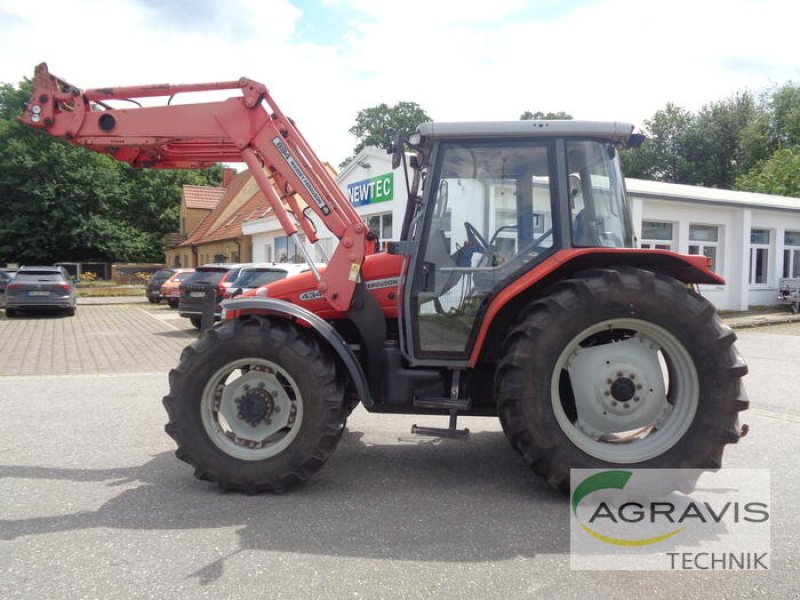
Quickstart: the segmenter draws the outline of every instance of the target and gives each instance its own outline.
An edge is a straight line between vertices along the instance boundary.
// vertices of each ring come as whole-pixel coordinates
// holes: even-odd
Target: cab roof
[[[418,133],[427,138],[478,138],[501,137],[585,137],[602,138],[625,145],[633,132],[635,126],[628,123],[612,121],[548,120],[519,120],[517,121],[455,122],[428,122],[420,124],[417,129]]]

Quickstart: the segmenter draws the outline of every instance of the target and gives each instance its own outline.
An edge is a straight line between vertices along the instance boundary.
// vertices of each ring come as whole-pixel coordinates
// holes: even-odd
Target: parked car
[[[8,284],[13,278],[14,275],[4,270],[0,270],[0,307],[5,306],[6,292],[6,288]]]
[[[176,268],[164,268],[153,273],[146,284],[146,289],[145,293],[150,303],[158,304],[162,301],[161,289],[162,285],[174,274],[180,270]]]
[[[64,311],[70,316],[75,314],[77,294],[76,289],[68,273],[63,267],[55,266],[23,266],[17,272],[13,280],[7,284],[5,311],[8,318],[14,317],[20,310],[37,309],[56,309]]]
[[[246,292],[293,275],[301,273],[309,270],[308,265],[304,263],[300,264],[290,263],[265,263],[246,267],[242,269],[239,275],[226,290],[224,294],[225,299],[231,298]]]
[[[253,264],[226,264],[209,264],[197,268],[194,273],[181,284],[180,291],[180,299],[178,309],[181,317],[189,318],[193,326],[200,328],[205,296],[207,288],[215,288],[215,320],[219,320],[221,316],[220,302],[224,299],[225,292],[239,275],[243,268]]]
[[[172,308],[177,308],[179,303],[180,295],[180,285],[196,270],[192,268],[186,268],[184,269],[179,269],[162,284],[160,290],[160,296],[167,301],[168,305]]]

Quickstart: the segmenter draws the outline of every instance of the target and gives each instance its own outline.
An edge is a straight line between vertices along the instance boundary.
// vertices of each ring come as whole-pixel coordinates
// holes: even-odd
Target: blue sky
[[[539,0],[459,0],[86,0],[54,1],[0,0],[0,82],[14,83],[31,74],[35,64],[46,60],[53,72],[81,87],[232,80],[243,75],[266,83],[284,111],[294,118],[322,158],[338,165],[356,144],[348,132],[359,109],[384,102],[415,101],[437,120],[514,120],[524,111],[566,111],[578,118],[628,121],[638,125],[670,101],[691,110],[743,90],[757,92],[800,77],[797,33],[800,5],[796,0]]]

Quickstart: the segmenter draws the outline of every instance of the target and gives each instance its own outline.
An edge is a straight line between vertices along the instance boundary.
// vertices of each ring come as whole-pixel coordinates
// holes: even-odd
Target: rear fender
[[[226,314],[226,318],[242,318],[249,315],[270,316],[284,318],[293,321],[299,320],[307,324],[324,343],[334,350],[351,378],[357,394],[365,408],[371,408],[374,402],[370,394],[366,377],[359,361],[342,336],[326,321],[315,314],[303,308],[288,302],[273,298],[264,298],[251,296],[227,300],[222,303],[222,307]]]
[[[482,361],[493,359],[496,350],[500,345],[507,329],[514,321],[517,314],[530,301],[547,293],[547,288],[561,280],[566,279],[578,272],[594,268],[608,268],[618,266],[626,266],[664,273],[686,284],[725,284],[724,279],[710,270],[706,256],[679,254],[663,250],[656,250],[601,248],[567,249],[558,252],[523,274],[494,296],[485,310],[469,361],[469,366],[473,367]]]

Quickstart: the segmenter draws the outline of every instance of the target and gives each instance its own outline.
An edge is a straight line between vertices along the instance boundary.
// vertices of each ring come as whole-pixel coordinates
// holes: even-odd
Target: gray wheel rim
[[[551,380],[551,398],[553,410],[560,427],[572,443],[590,456],[607,462],[627,464],[642,462],[661,455],[674,446],[688,430],[695,416],[699,402],[699,380],[693,359],[682,343],[665,329],[653,323],[636,319],[619,319],[597,323],[578,334],[567,344],[557,360]],[[622,331],[626,332],[626,339],[598,343],[600,335],[612,337]],[[562,373],[568,373],[569,386],[564,395],[572,394],[572,398],[562,399]],[[573,403],[574,411],[567,412],[565,404]]]
[[[252,358],[233,361],[219,369],[209,380],[203,391],[201,401],[201,415],[203,427],[214,444],[226,454],[245,461],[257,461],[275,457],[285,450],[297,436],[303,422],[303,405],[302,396],[294,379],[280,366],[268,360]]]

